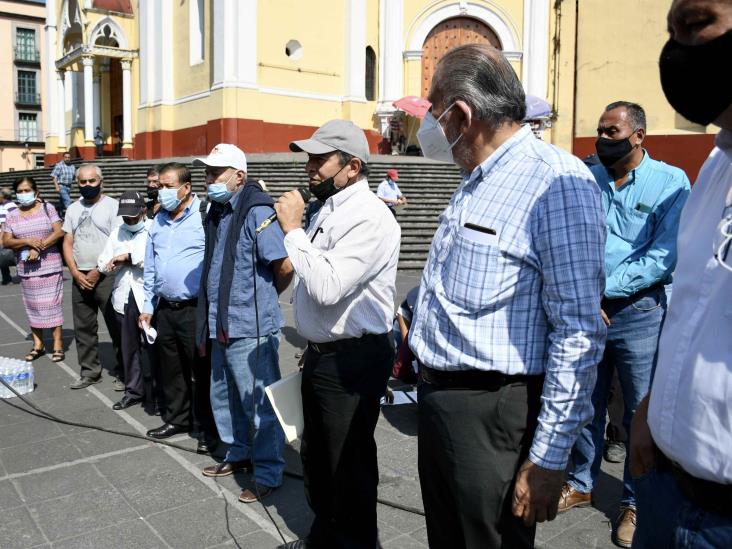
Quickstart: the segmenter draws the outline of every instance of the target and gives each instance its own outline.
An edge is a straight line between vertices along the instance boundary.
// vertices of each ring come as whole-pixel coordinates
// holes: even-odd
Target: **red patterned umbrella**
[[[421,119],[430,108],[431,104],[427,99],[414,96],[407,96],[392,102],[393,106],[411,115]]]

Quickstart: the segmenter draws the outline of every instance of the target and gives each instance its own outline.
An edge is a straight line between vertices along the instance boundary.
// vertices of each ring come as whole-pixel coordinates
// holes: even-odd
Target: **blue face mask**
[[[158,194],[158,199],[160,203],[162,208],[168,211],[173,211],[179,206],[182,201],[178,196],[178,189],[160,188]]]
[[[228,190],[227,185],[231,178],[230,176],[225,182],[216,182],[208,185],[208,197],[212,200],[219,203],[224,204],[228,202],[234,194],[234,192]]]
[[[17,201],[20,206],[31,206],[36,200],[36,196],[34,192],[27,192],[23,193],[16,193]]]
[[[145,224],[145,220],[140,220],[140,221],[136,223],[131,225],[125,223],[125,227],[129,232],[133,233],[133,234],[138,232],[144,228]]]

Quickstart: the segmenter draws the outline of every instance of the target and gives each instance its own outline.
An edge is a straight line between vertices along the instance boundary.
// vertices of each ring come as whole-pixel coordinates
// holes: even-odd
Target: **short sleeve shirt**
[[[51,174],[52,177],[56,177],[59,184],[66,186],[71,186],[74,180],[75,174],[75,170],[74,166],[70,164],[68,166],[65,162],[61,161],[55,165]]]
[[[73,203],[67,210],[63,227],[64,232],[73,235],[73,256],[79,270],[85,271],[96,268],[98,257],[102,253],[107,239],[113,230],[121,223],[121,218],[117,217],[118,201],[108,196],[103,196],[96,204],[88,204],[85,200],[81,199]]]
[[[40,205],[37,211],[22,217],[20,209],[11,210],[7,215],[4,231],[11,234],[14,239],[46,239],[53,231],[53,223],[61,221],[53,205],[46,203]],[[18,253],[17,270],[18,276],[23,277],[39,276],[61,272],[63,267],[59,246],[55,245],[42,251],[37,261],[22,261]]]

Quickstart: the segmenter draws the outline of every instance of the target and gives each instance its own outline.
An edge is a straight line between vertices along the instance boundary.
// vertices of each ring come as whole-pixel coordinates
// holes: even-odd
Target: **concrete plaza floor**
[[[18,398],[0,400],[0,548],[196,548],[233,547],[269,549],[282,543],[261,504],[243,505],[236,500],[242,488],[250,485],[246,474],[215,480],[203,477],[200,472],[213,458],[157,445],[143,440],[64,425],[30,415]],[[70,306],[70,283],[67,272],[64,297],[66,322],[63,334],[68,349],[65,362],[54,365],[46,355],[35,362],[36,390],[27,397],[37,406],[64,419],[94,424],[140,435],[162,422],[139,406],[118,413],[110,407],[121,395],[112,391],[111,378],[105,374],[103,383],[72,392],[68,387],[78,374]],[[417,467],[416,405],[384,407],[376,431],[380,474],[379,497],[405,506],[422,509]],[[595,506],[572,510],[537,528],[536,546],[542,548],[611,548],[609,521],[616,516],[621,487],[622,466],[605,464],[595,494]],[[306,535],[312,516],[304,497],[302,481],[286,476],[283,486],[264,501],[287,541]],[[0,356],[22,358],[32,346],[18,283],[0,288]],[[427,540],[423,516],[379,504],[378,513],[380,546],[395,549],[427,547]],[[296,371],[297,354],[305,345],[295,331],[288,291],[280,300],[286,319],[280,351],[282,375]],[[100,318],[100,348],[104,363],[109,364],[111,344]],[[417,275],[400,273],[398,281],[399,296],[418,283]],[[296,445],[286,449],[287,470],[301,472]],[[185,434],[171,440],[194,450],[196,442]]]

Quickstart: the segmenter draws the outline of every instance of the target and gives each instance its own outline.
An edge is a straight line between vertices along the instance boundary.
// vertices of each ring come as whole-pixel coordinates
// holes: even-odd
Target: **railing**
[[[14,46],[14,57],[15,61],[21,62],[32,63],[40,63],[40,53],[38,49],[28,47],[24,47]]]
[[[31,106],[41,106],[41,96],[39,93],[17,92],[15,97],[15,101],[16,105]]]

